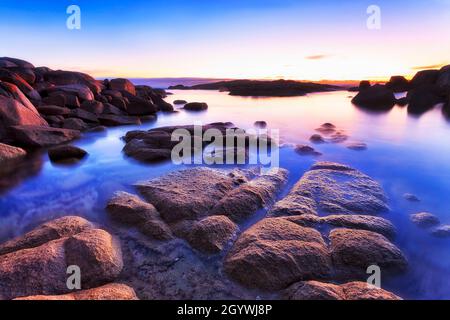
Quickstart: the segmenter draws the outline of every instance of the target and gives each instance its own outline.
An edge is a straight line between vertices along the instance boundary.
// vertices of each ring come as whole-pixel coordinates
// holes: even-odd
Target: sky
[[[122,1],[66,0],[42,1],[20,0],[0,0],[0,29],[2,36],[0,55],[22,58],[38,66],[86,72],[96,77],[128,77],[132,78],[171,77],[240,78],[264,79],[333,80],[383,79],[396,74],[411,76],[418,70],[450,64],[450,0],[362,0],[356,1],[302,0],[145,0]],[[81,8],[81,30],[69,30],[66,25],[67,7],[74,4]],[[369,29],[367,7],[377,5],[380,9],[380,29]]]

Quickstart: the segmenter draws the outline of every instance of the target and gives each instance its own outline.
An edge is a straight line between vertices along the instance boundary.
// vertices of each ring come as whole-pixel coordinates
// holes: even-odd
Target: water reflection
[[[17,162],[10,162],[2,163],[0,170],[0,195],[6,192],[10,189],[20,184],[22,181],[39,173],[43,165],[42,153],[37,153],[28,154],[26,158]]]

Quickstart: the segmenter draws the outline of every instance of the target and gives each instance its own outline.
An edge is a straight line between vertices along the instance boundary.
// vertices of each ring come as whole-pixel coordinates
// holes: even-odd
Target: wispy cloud
[[[318,60],[327,58],[331,55],[321,54],[317,54],[319,55],[314,55],[306,56],[305,59],[312,60]]]
[[[440,64],[429,65],[421,66],[417,66],[410,68],[413,70],[417,70],[434,69],[439,69],[446,65],[446,63],[442,63]]]

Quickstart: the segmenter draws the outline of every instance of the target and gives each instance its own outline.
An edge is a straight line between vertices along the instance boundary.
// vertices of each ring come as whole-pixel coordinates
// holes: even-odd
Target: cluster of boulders
[[[170,160],[175,147],[182,141],[189,141],[189,154],[181,154],[184,150],[180,150],[180,156],[185,157],[200,155],[210,160],[219,159],[225,163],[229,156],[237,163],[240,158],[245,164],[249,157],[250,144],[249,142],[252,137],[258,145],[265,140],[269,150],[275,146],[273,141],[266,135],[262,134],[257,136],[247,133],[243,130],[235,127],[231,122],[218,122],[201,126],[189,125],[170,126],[157,128],[146,131],[128,131],[124,138],[126,144],[123,150],[126,155],[142,162],[158,162]],[[222,136],[222,149],[218,148],[214,148],[214,150],[203,150],[211,143],[210,139],[202,139],[208,130],[213,130]],[[234,147],[227,148],[226,143],[231,139],[242,139],[245,143],[244,147],[239,144]],[[176,130],[178,133],[178,140],[171,137]]]
[[[122,192],[115,195],[108,204],[107,209],[113,220],[125,225],[136,227],[139,231],[153,239],[160,240],[168,240],[175,236],[189,241],[193,247],[202,252],[211,253],[220,252],[235,235],[239,229],[237,223],[244,221],[250,217],[257,211],[273,203],[277,195],[281,191],[287,180],[287,172],[281,169],[262,173],[252,170],[235,170],[230,172],[200,167],[174,172],[162,177],[152,180],[138,183],[136,187],[145,201],[134,195]]]
[[[249,291],[257,290],[263,294],[288,299],[401,299],[394,294],[366,283],[368,267],[375,265],[381,268],[383,279],[406,270],[407,260],[401,251],[391,242],[396,236],[395,227],[387,220],[376,215],[389,209],[382,189],[376,181],[355,169],[338,163],[318,162],[300,179],[285,197],[277,201],[278,196],[284,189],[288,180],[288,171],[277,168],[267,171],[256,168],[223,170],[199,167],[175,171],[151,180],[135,183],[139,195],[123,192],[116,193],[105,208],[113,222],[114,236],[83,218],[69,216],[46,223],[23,236],[0,245],[0,299],[82,300],[87,299],[137,299],[131,284],[141,295],[149,287],[153,290],[165,283],[164,296],[169,292],[176,298],[178,290],[196,291],[206,289],[189,287],[201,278],[214,279],[207,291],[220,297],[232,296],[229,290],[238,285]],[[220,271],[217,280],[205,266],[194,266],[198,262],[183,250],[185,246],[201,257],[214,258]],[[79,266],[81,273],[81,290],[72,290],[67,285],[69,266]],[[178,288],[185,282],[190,283],[185,289]],[[264,218],[259,214],[268,211]]]
[[[349,137],[348,136],[344,131],[344,130],[339,129],[334,125],[331,123],[325,123],[323,124],[315,130],[321,134],[314,134],[310,137],[310,141],[317,144],[324,143],[341,143],[347,141]]]
[[[315,144],[332,143],[345,143],[345,145],[348,149],[358,151],[367,150],[367,144],[363,142],[359,141],[348,141],[349,137],[345,132],[345,131],[338,128],[333,124],[327,122],[316,128],[317,133],[313,134],[310,138],[310,142]],[[294,148],[295,152],[300,155],[305,156],[320,156],[323,154],[316,150],[312,146],[304,144],[297,144]]]
[[[444,111],[448,116],[450,113],[450,65],[446,65],[439,70],[427,70],[419,71],[410,81],[401,76],[393,76],[385,85],[377,84],[371,86],[368,81],[362,81],[358,88],[351,88],[350,91],[359,91],[352,101],[355,105],[372,110],[389,110],[396,104],[403,106],[408,105],[408,112],[412,114],[421,114],[431,109],[436,105],[440,103],[444,104]],[[394,93],[407,92],[407,96],[397,100]]]
[[[106,126],[131,125],[155,119],[158,111],[173,112],[173,106],[163,100],[166,94],[163,90],[158,90],[144,85],[134,86],[128,79],[116,79],[99,81],[84,73],[58,70],[52,70],[46,67],[34,67],[31,63],[18,59],[3,57],[0,61],[0,140],[10,145],[27,148],[39,148],[62,144],[78,138],[83,131],[100,130]]]
[[[338,163],[318,162],[306,173],[284,198],[274,203],[286,184],[288,172],[280,168],[264,173],[251,169],[227,171],[204,168],[196,168],[177,171],[149,181],[137,183],[136,187],[142,197],[121,192],[115,195],[106,208],[115,222],[124,226],[133,227],[150,239],[164,242],[175,238],[184,239],[194,249],[205,255],[220,254],[224,271],[232,280],[249,289],[255,289],[278,294],[283,298],[299,299],[400,299],[396,295],[377,288],[370,288],[364,281],[368,278],[367,267],[374,265],[380,266],[384,278],[405,271],[408,263],[402,252],[391,241],[396,235],[395,227],[385,218],[374,216],[389,209],[382,189],[378,183],[366,175],[350,167]],[[242,233],[242,227],[254,220],[258,212],[268,209],[268,215]]]
[[[0,299],[55,300],[80,300],[101,299],[105,300],[120,299],[137,299],[133,289],[123,284],[113,283],[121,273],[123,267],[122,252],[118,240],[105,230],[99,229],[92,223],[82,218],[73,216],[67,216],[44,224],[23,236],[0,245]],[[76,290],[68,285],[71,267],[78,267],[80,290]]]

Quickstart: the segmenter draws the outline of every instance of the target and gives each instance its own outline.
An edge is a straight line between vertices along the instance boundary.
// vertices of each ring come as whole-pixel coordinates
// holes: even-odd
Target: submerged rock
[[[405,193],[403,196],[405,200],[412,202],[420,202],[420,200],[416,195],[408,193]]]
[[[399,249],[383,236],[377,233],[363,230],[341,229],[336,229],[331,231],[330,236],[330,250],[337,277],[344,279],[367,279],[367,268],[372,265],[376,265],[380,267],[385,275],[405,271],[407,267],[407,260]]]
[[[367,144],[363,142],[351,142],[347,143],[346,147],[351,150],[360,151],[367,150]]]
[[[172,104],[178,105],[187,104],[187,101],[185,100],[176,100],[172,102],[174,103]]]
[[[277,290],[285,288],[290,284],[299,280],[327,278],[331,272],[331,260],[325,243],[319,232],[311,228],[305,228],[281,218],[266,218],[253,226],[239,237],[225,259],[224,266],[226,273],[232,278],[247,287],[268,290]]]
[[[203,111],[208,109],[208,105],[207,104],[202,102],[203,103],[197,102],[193,102],[185,104],[184,108],[185,110],[194,111]]]
[[[307,155],[318,156],[322,155],[320,152],[316,151],[313,147],[306,145],[297,145],[294,150],[297,153],[300,155]]]
[[[256,121],[254,124],[255,127],[257,128],[261,128],[263,129],[267,127],[267,125],[266,121]]]
[[[225,216],[210,216],[203,219],[193,225],[192,229],[186,238],[193,248],[205,253],[218,253],[222,251],[229,241],[233,239],[239,230],[238,226]]]
[[[310,141],[317,144],[321,143],[325,143],[325,139],[320,135],[318,134],[314,134],[310,137]]]
[[[435,237],[445,238],[450,237],[450,225],[442,225],[436,228],[432,231],[432,235],[437,236]]]
[[[347,135],[342,131],[337,131],[331,135],[326,141],[332,143],[340,143],[344,142],[348,139],[348,135]]]
[[[123,192],[119,192],[114,195],[114,197],[109,201],[106,209],[114,221],[121,223],[121,224],[138,228],[144,235],[157,240],[167,240],[173,238],[169,228],[161,218],[159,213],[154,206],[141,200],[137,196]]]
[[[385,195],[380,185],[371,178],[357,170],[341,164],[328,162],[317,162],[311,169],[304,174],[286,197],[275,204],[269,214],[274,216],[310,214],[316,215],[321,214],[359,214],[374,215],[387,210],[388,208]]]
[[[87,152],[84,150],[80,148],[74,146],[68,145],[63,145],[55,147],[49,149],[48,153],[50,160],[54,162],[65,161],[77,161],[82,159],[87,156]]]
[[[410,217],[411,221],[416,225],[422,228],[427,228],[441,224],[440,223],[440,221],[438,217],[430,213],[426,212],[422,212],[420,213],[412,214]]]
[[[352,282],[340,285],[315,281],[303,281],[294,284],[287,289],[283,291],[283,298],[290,300],[401,300],[401,298],[394,294],[383,289],[372,286],[365,282]]]
[[[327,134],[326,135],[334,133],[336,130],[336,126],[331,123],[325,123],[315,130],[323,134]]]
[[[109,284],[96,288],[79,291],[74,292],[63,295],[52,295],[54,296],[47,295],[43,295],[23,297],[14,299],[15,300],[37,300],[41,301],[50,300],[58,301],[71,300],[132,300],[138,300],[134,289],[124,284],[112,283],[114,284]]]

